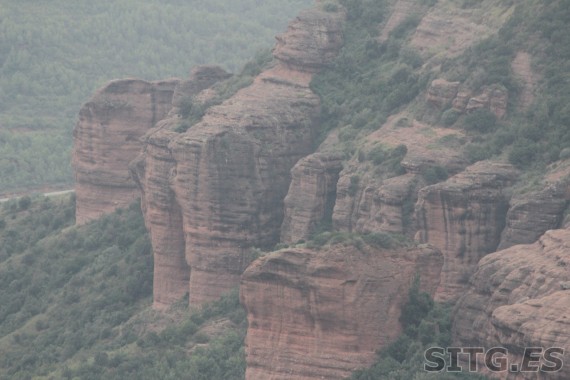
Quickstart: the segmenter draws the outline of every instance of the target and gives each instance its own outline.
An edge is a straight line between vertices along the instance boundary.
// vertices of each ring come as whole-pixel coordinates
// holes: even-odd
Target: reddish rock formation
[[[317,251],[300,248],[278,251],[256,260],[244,273],[241,286],[241,300],[247,311],[249,324],[246,340],[247,367],[246,376],[247,380],[282,380],[345,379],[351,375],[351,371],[371,365],[376,359],[376,351],[394,340],[402,331],[398,321],[402,304],[407,300],[408,289],[416,273],[420,275],[424,291],[432,293],[438,285],[442,259],[440,253],[430,247],[390,250],[377,250],[364,245],[360,250],[352,246],[339,244]]]
[[[303,11],[291,25],[287,33],[279,37],[274,53],[277,63],[257,77],[252,85],[243,89],[220,105],[209,108],[201,121],[183,133],[174,133],[176,119],[165,121],[147,135],[145,152],[131,166],[141,188],[145,219],[152,237],[155,259],[155,307],[165,306],[184,293],[189,291],[191,304],[195,305],[215,299],[238,284],[241,274],[250,261],[251,247],[271,247],[278,241],[283,217],[283,203],[290,181],[290,171],[297,161],[311,152],[313,128],[319,114],[319,98],[308,88],[312,73],[330,62],[333,53],[340,48],[343,14],[313,10]],[[170,245],[160,245],[169,240]]]
[[[77,206],[76,213],[76,222],[81,224],[121,207],[127,206],[140,195],[129,174],[128,163],[138,155],[141,145],[139,138],[163,118],[170,109],[173,93],[178,80],[151,82],[133,79],[113,81],[98,91],[80,110],[79,119],[74,131],[73,164],[75,170]]]
[[[508,200],[502,190],[516,179],[516,172],[511,165],[501,164],[483,161],[475,164],[444,182],[421,189],[419,193],[415,211],[419,229],[416,238],[419,242],[431,244],[440,249],[444,256],[441,284],[436,294],[436,299],[442,301],[455,299],[462,293],[471,274],[480,258],[495,250],[499,243],[501,232],[504,226]]]
[[[273,53],[275,58],[283,65],[292,70],[304,72],[316,73],[335,58],[343,42],[339,21],[344,15],[341,10],[326,16],[326,12],[315,9],[302,11],[297,18],[290,23],[286,32],[276,37],[277,43]]]
[[[145,137],[145,153],[130,164],[133,176],[141,190],[141,204],[147,229],[150,235],[153,249],[154,263],[153,290],[153,307],[158,308],[164,308],[181,299],[188,291],[188,284],[190,276],[190,270],[185,259],[185,242],[182,227],[182,212],[169,185],[171,173],[174,167],[168,145],[170,138],[178,134],[168,131],[169,122],[162,122],[158,124],[163,128],[161,134],[153,131]]]
[[[534,242],[548,230],[560,227],[570,196],[570,191],[568,181],[560,181],[541,190],[520,195],[514,196],[510,202],[510,207],[506,219],[506,226],[502,233],[500,243],[498,249],[505,249],[514,245],[521,244],[529,244]]]
[[[368,177],[364,177],[356,182],[353,178],[361,178],[356,174],[352,174],[348,171],[343,173],[338,183],[337,196],[333,217],[334,230],[361,233],[367,233],[381,231],[402,234],[407,231],[410,225],[416,193],[419,185],[424,183],[419,176],[412,174],[395,177],[381,181]]]
[[[488,255],[481,260],[468,290],[458,303],[455,310],[453,336],[455,346],[484,347],[488,349],[494,347],[505,347],[509,349],[509,363],[521,364],[524,347],[565,347],[564,366],[560,372],[538,376],[534,372],[517,374],[504,372],[492,374],[497,378],[513,380],[518,379],[554,379],[561,380],[570,378],[570,350],[570,288],[565,286],[570,282],[570,230],[551,230],[541,237],[539,241],[531,245],[519,245]],[[479,362],[479,368],[484,368],[483,362]]]
[[[502,86],[494,85],[496,86],[488,86],[484,88],[482,93],[477,96],[470,98],[465,108],[465,112],[472,112],[478,109],[487,108],[499,119],[503,117],[506,113],[508,102],[508,91]]]
[[[442,79],[433,80],[427,92],[427,102],[431,104],[440,109],[444,108],[452,102],[455,98],[458,92],[460,83],[458,82],[450,82],[446,80]]]
[[[291,183],[286,197],[284,201],[284,217],[281,229],[281,243],[294,243],[302,239],[307,239],[319,224],[332,217],[332,212],[336,198],[336,187],[340,171],[342,167],[342,156],[338,154],[315,153],[299,161],[291,171]]]
[[[472,93],[469,89],[460,87],[457,94],[455,98],[452,102],[452,107],[456,110],[463,113],[465,110],[470,99],[472,95]]]
[[[406,174],[394,178],[394,173],[387,173],[386,168],[366,160],[362,162],[355,160],[350,161],[340,174],[337,189],[337,200],[334,207],[333,224],[335,230],[362,233],[380,231],[398,233],[410,233],[413,237],[413,206],[417,198],[417,191],[426,184],[421,174],[427,169],[442,165],[450,174],[456,173],[467,166],[462,154],[450,144],[443,143],[444,138],[461,139],[463,134],[444,128],[432,128],[413,120],[408,127],[398,127],[399,121],[405,118],[401,115],[394,115],[379,129],[367,137],[367,143],[360,149],[366,155],[379,144],[388,149],[402,145],[406,145],[406,153],[400,163]],[[437,154],[434,154],[433,147],[437,147]]]

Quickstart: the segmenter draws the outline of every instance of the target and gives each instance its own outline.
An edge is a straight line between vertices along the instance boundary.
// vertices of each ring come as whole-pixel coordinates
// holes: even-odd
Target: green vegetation
[[[386,42],[378,43],[378,24],[384,20],[387,5],[386,1],[372,0],[343,0],[339,2],[348,10],[348,20],[345,27],[345,44],[333,65],[315,76],[311,84],[312,88],[322,99],[322,115],[321,140],[331,129],[351,125],[357,132],[363,130],[375,130],[385,121],[386,117],[411,100],[426,86],[429,77],[420,75],[418,68],[421,64],[421,59],[418,53],[403,45],[421,20],[418,14],[412,14],[393,30]]]
[[[444,167],[438,166],[434,166],[425,169],[422,173],[422,176],[426,182],[429,185],[444,181],[449,177],[447,171]]]
[[[230,71],[237,71],[258,51],[271,45],[275,35],[285,29],[287,23],[299,10],[312,4],[309,0],[276,1],[237,0],[229,2],[222,0],[198,0],[190,2],[178,0],[104,0],[95,2],[84,0],[70,2],[65,0],[39,1],[4,0],[0,5],[0,133],[0,191],[33,187],[37,185],[71,183],[72,177],[70,166],[71,131],[80,107],[96,89],[111,79],[133,77],[154,80],[177,76],[186,77],[191,67],[200,64],[218,64]]]
[[[153,312],[150,308],[151,300],[153,263],[150,245],[138,204],[81,227],[74,227],[75,198],[67,196],[60,198],[24,198],[2,204],[0,214],[0,305],[0,377],[14,379],[43,378],[80,379],[177,379],[189,377],[193,379],[243,379],[245,368],[243,345],[246,324],[244,310],[239,306],[237,291],[194,313],[188,313],[187,297],[166,314]],[[211,320],[227,319],[226,326],[211,333]]]
[[[430,347],[449,347],[451,342],[451,305],[435,303],[427,293],[419,291],[419,280],[417,276],[410,289],[408,302],[403,306],[400,320],[404,328],[404,333],[394,342],[379,352],[377,363],[368,369],[356,371],[350,379],[357,380],[403,380],[414,379],[418,380],[431,379],[487,379],[483,376],[464,373],[425,373],[424,368],[424,351]]]
[[[254,59],[245,64],[245,65],[239,74],[217,84],[211,88],[216,94],[205,103],[200,103],[191,97],[182,100],[183,106],[181,110],[182,121],[175,131],[180,133],[184,132],[201,120],[207,109],[212,106],[221,104],[225,100],[229,98],[242,88],[249,86],[253,82],[254,78],[273,62],[272,50],[267,49],[258,51]]]
[[[445,62],[442,68],[451,79],[467,79],[466,84],[475,91],[486,85],[503,85],[509,92],[509,113],[504,121],[496,123],[487,115],[482,113],[465,116],[464,125],[466,129],[486,134],[480,140],[465,147],[467,156],[473,162],[501,154],[506,151],[510,162],[520,168],[537,170],[560,158],[560,152],[570,144],[570,88],[567,77],[570,67],[570,7],[568,2],[555,0],[546,2],[533,1],[517,3],[514,13],[497,34],[487,39],[468,51],[460,58]],[[539,85],[535,101],[527,111],[515,108],[522,84],[514,77],[510,64],[519,50],[529,52],[533,57],[533,69],[543,77]],[[444,114],[441,120],[447,125],[455,124],[454,115]]]
[[[393,249],[413,245],[414,243],[404,236],[396,234],[381,232],[377,232],[365,234],[352,233],[348,232],[326,231],[317,230],[307,243],[298,243],[303,244],[307,247],[310,248],[318,249],[327,245],[332,245],[341,244],[353,246],[359,249],[363,248],[365,244],[380,249]]]

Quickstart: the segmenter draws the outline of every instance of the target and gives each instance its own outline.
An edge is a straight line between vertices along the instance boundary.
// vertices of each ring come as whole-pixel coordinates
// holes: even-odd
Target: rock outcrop
[[[452,105],[453,109],[462,113],[469,113],[481,109],[487,109],[499,119],[503,118],[507,112],[508,102],[508,91],[501,85],[485,86],[480,93],[474,96],[471,91],[460,84],[460,82],[450,82],[441,78],[432,81],[427,92],[426,101],[430,104],[440,109],[445,109],[448,105]]]
[[[516,177],[516,172],[511,165],[482,161],[471,166],[444,182],[423,188],[419,192],[415,212],[418,225],[417,241],[431,244],[441,250],[444,256],[441,284],[436,294],[436,299],[442,301],[456,299],[463,291],[479,260],[488,253],[494,252],[500,241],[500,235],[505,223],[508,200],[502,189],[512,184]]]
[[[460,82],[450,82],[442,78],[433,80],[428,89],[427,94],[427,102],[431,104],[440,109],[443,109],[450,104],[456,97],[460,86]]]
[[[494,86],[488,86],[483,89],[482,93],[474,97],[470,98],[465,108],[465,112],[472,112],[479,109],[488,108],[499,120],[506,114],[508,103],[508,91],[502,86],[496,85]]]
[[[342,44],[341,27],[344,13],[313,10],[303,11],[291,24],[287,32],[278,38],[274,52],[275,64],[257,77],[252,85],[242,89],[221,104],[208,109],[201,121],[182,133],[176,133],[176,119],[166,120],[146,135],[144,153],[132,163],[132,171],[142,191],[142,207],[153,244],[155,259],[155,307],[167,306],[177,297],[189,292],[191,306],[218,298],[239,283],[240,275],[251,260],[251,247],[269,247],[278,242],[283,218],[283,204],[290,182],[290,171],[299,159],[311,153],[313,132],[320,110],[319,98],[310,90],[309,83],[314,72],[328,64]]]
[[[167,114],[171,107],[172,97],[178,80],[151,82],[134,79],[114,80],[98,91],[82,108],[79,113],[79,119],[74,130],[73,164],[75,171],[75,187],[77,200],[76,217],[77,224],[82,224],[121,207],[125,207],[139,196],[139,192],[129,174],[128,165],[140,152],[141,144],[139,139],[160,120]]]
[[[570,319],[570,289],[564,286],[570,281],[570,230],[550,230],[535,243],[530,245],[519,245],[488,255],[481,260],[467,292],[460,299],[455,309],[453,332],[454,345],[461,347],[504,347],[509,349],[509,363],[521,365],[525,347],[560,347],[565,348],[564,363],[570,362]],[[494,377],[513,380],[518,379],[570,379],[570,368],[566,364],[559,373],[544,374],[540,378],[535,372],[523,373],[502,372],[493,374]],[[479,368],[484,369],[484,362],[479,362]],[[483,360],[482,356],[477,359]]]
[[[316,153],[300,160],[291,171],[291,183],[286,197],[284,201],[284,218],[281,230],[281,243],[294,243],[308,238],[320,224],[332,218],[332,213],[336,198],[336,190],[339,173],[342,168],[342,155],[326,153]]]
[[[256,260],[244,273],[241,285],[241,300],[247,311],[249,324],[246,340],[247,367],[246,378],[250,380],[286,380],[346,379],[356,369],[370,366],[376,359],[376,351],[393,341],[401,331],[399,320],[401,307],[407,300],[408,289],[416,274],[420,275],[423,290],[432,294],[437,286],[442,262],[441,253],[429,247],[391,250],[379,250],[364,245],[360,250],[352,246],[338,244],[316,251],[303,248],[288,249],[275,252]]]
[[[463,135],[445,128],[433,128],[401,115],[394,115],[379,129],[367,137],[367,142],[361,149],[365,156],[375,149],[380,144],[388,150],[405,146],[405,152],[400,162],[401,168],[399,173],[387,172],[389,169],[366,158],[361,162],[354,160],[350,161],[341,172],[337,187],[337,198],[333,214],[333,225],[335,230],[360,233],[366,233],[379,231],[413,235],[414,230],[413,215],[413,206],[417,199],[417,191],[426,184],[422,175],[427,169],[435,167],[444,167],[448,173],[453,174],[465,168],[467,164],[458,149],[445,142],[446,139],[455,141],[461,139]],[[399,126],[403,119],[410,125],[404,127]],[[437,156],[433,152],[432,147],[437,147]]]
[[[548,230],[552,229],[559,228],[562,222],[564,212],[570,199],[570,188],[567,181],[561,181],[541,189],[541,190],[514,196],[510,202],[510,207],[506,219],[506,226],[502,233],[500,243],[498,249],[505,249],[514,245],[521,244],[528,244],[533,243]]]

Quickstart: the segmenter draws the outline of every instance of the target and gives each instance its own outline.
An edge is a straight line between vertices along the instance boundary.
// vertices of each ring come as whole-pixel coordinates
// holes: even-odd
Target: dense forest
[[[275,1],[239,0],[230,2],[219,0],[165,0],[75,1],[71,4],[65,0],[43,1],[27,1],[7,0],[0,3],[0,193],[9,190],[37,187],[48,184],[72,184],[72,174],[70,165],[71,131],[80,107],[96,89],[111,79],[127,77],[137,77],[148,80],[187,76],[191,66],[208,63],[218,64],[232,72],[238,71],[256,52],[272,45],[275,35],[283,30],[290,19],[301,9],[311,4],[310,0]]]

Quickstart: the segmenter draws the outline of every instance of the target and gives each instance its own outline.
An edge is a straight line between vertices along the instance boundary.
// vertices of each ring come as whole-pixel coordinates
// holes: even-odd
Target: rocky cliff
[[[436,294],[438,300],[452,300],[457,298],[464,290],[479,260],[488,253],[494,252],[500,241],[500,235],[505,223],[508,201],[503,189],[513,183],[516,178],[516,170],[510,165],[487,162],[480,162],[444,182],[423,188],[419,192],[415,211],[418,225],[417,241],[430,243],[441,249],[444,256],[444,266],[442,272],[441,284]]]
[[[568,363],[570,359],[570,322],[568,318],[570,312],[570,230],[550,230],[535,243],[530,245],[519,245],[488,255],[481,260],[472,279],[470,288],[460,299],[455,308],[453,333],[455,345],[469,347],[504,347],[509,349],[509,362],[520,366],[525,347],[565,347],[564,363]],[[495,374],[495,377],[506,379],[537,379],[537,373],[511,373],[504,372]],[[541,375],[546,379],[570,379],[570,368],[566,365],[560,372]],[[481,361],[478,368],[485,368]]]
[[[299,161],[291,171],[291,183],[286,197],[284,201],[284,218],[281,230],[281,243],[293,243],[309,238],[319,225],[331,219],[332,210],[336,200],[336,191],[339,173],[342,168],[342,154],[315,153]]]
[[[140,138],[169,112],[173,95],[178,80],[151,82],[134,79],[113,81],[98,91],[82,108],[79,113],[79,119],[74,130],[73,161],[75,172],[77,205],[76,212],[76,222],[82,224],[121,207],[126,206],[139,196],[139,192],[134,182],[129,176],[128,163],[138,155],[141,147]]]
[[[343,13],[331,13],[314,9],[303,12],[291,23],[287,32],[278,37],[274,52],[275,64],[257,77],[252,85],[242,89],[221,104],[208,109],[200,122],[183,133],[176,133],[176,118],[163,121],[145,136],[144,152],[132,165],[133,174],[143,194],[142,203],[155,254],[155,307],[166,306],[188,291],[191,304],[196,305],[215,299],[238,284],[241,273],[251,261],[250,255],[252,247],[270,247],[278,242],[283,218],[283,203],[290,181],[290,171],[297,161],[311,152],[314,126],[319,114],[319,99],[308,87],[313,72],[328,64],[342,43],[341,30]]]
[[[368,107],[355,117],[365,126],[340,125],[314,153],[315,134],[321,118],[321,100],[309,87],[314,74],[331,63],[342,45],[344,11],[333,4],[302,12],[278,38],[271,63],[245,87],[228,97],[222,93],[236,83],[218,67],[200,67],[187,80],[145,84],[140,81],[122,81],[122,95],[110,95],[117,89],[104,89],[83,109],[76,133],[75,163],[78,175],[78,222],[83,222],[134,198],[133,183],[137,184],[154,254],[154,308],[165,308],[188,294],[191,307],[211,301],[241,283],[241,300],[248,313],[247,354],[247,379],[340,379],[375,361],[374,352],[394,340],[402,330],[397,318],[413,277],[420,273],[424,288],[439,301],[460,301],[455,313],[455,342],[459,345],[505,345],[513,349],[513,358],[519,358],[522,345],[568,345],[568,325],[558,314],[568,312],[567,231],[544,231],[561,227],[570,194],[566,180],[547,181],[529,191],[513,192],[513,184],[521,178],[519,170],[504,161],[511,148],[494,161],[476,161],[466,148],[490,151],[503,140],[517,139],[510,115],[516,99],[522,108],[529,109],[538,76],[523,76],[529,90],[518,100],[502,85],[477,80],[485,73],[458,70],[444,80],[441,71],[452,63],[441,56],[447,45],[451,57],[458,56],[479,39],[492,33],[509,15],[513,8],[490,0],[466,10],[450,3],[441,7],[403,0],[388,2],[391,15],[380,25],[379,46],[371,38],[364,48],[368,57],[403,45],[396,65],[417,77],[418,94],[410,104],[397,106],[390,117]],[[381,232],[414,237],[419,247],[384,250],[364,245],[362,235]],[[488,129],[505,128],[504,134],[469,129],[464,123],[468,116],[481,108],[493,113],[499,121]],[[351,242],[314,249],[314,233],[326,226]],[[358,78],[374,77],[379,90],[390,80],[395,61]],[[517,54],[511,66],[519,74],[530,71],[529,56]],[[395,38],[391,33],[410,23],[409,12],[417,18],[415,31]],[[331,106],[347,113],[371,93]],[[260,248],[270,251],[278,242],[294,246],[256,258]],[[128,144],[116,137],[129,127],[137,131]],[[145,103],[136,94],[168,89]],[[129,165],[134,183],[126,177],[127,163],[137,149],[142,151]],[[353,58],[341,54],[341,68]],[[114,186],[118,192],[104,192]]]
[[[254,262],[244,273],[241,285],[241,299],[247,310],[249,324],[246,342],[247,366],[246,379],[251,380],[280,380],[346,379],[354,370],[369,366],[375,361],[376,351],[394,340],[401,331],[399,320],[401,307],[407,299],[407,293],[415,275],[419,274],[422,281],[422,288],[433,294],[438,284],[442,258],[438,251],[430,247],[387,250],[381,250],[362,245],[358,248],[350,245],[336,244],[317,251],[304,248],[287,249],[272,253]]]
[[[570,198],[570,189],[567,181],[563,180],[543,187],[542,189],[514,196],[510,202],[510,207],[506,219],[506,226],[502,233],[500,243],[498,249],[504,249],[517,244],[528,244],[534,242],[548,230],[560,227],[563,220],[563,216]]]

